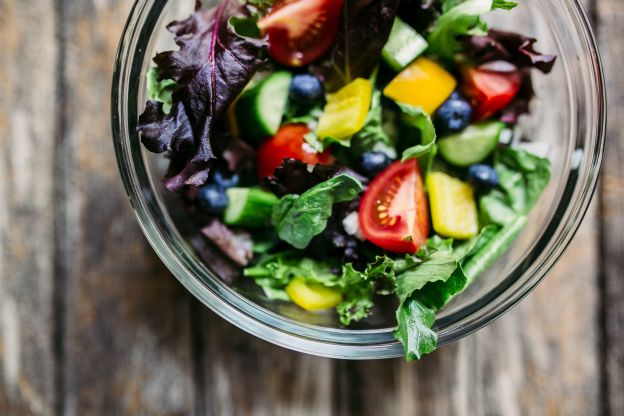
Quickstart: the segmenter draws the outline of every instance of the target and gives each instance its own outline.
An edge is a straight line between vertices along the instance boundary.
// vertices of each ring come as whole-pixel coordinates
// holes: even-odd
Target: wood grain
[[[624,209],[623,171],[619,159],[624,153],[623,76],[619,68],[624,61],[624,47],[613,39],[624,39],[621,0],[597,0],[597,25],[610,87],[610,125],[604,182],[600,197],[564,258],[542,285],[509,314],[476,335],[444,348],[421,362],[406,365],[401,359],[370,362],[344,362],[302,355],[263,342],[226,323],[188,295],[155,257],[136,225],[119,181],[109,131],[109,97],[112,63],[119,35],[133,0],[0,0],[0,84],[0,391],[0,415],[48,414],[245,415],[558,415],[624,414],[624,318],[623,299]],[[601,344],[598,321],[603,323],[604,351]],[[603,375],[606,392],[600,391]]]
[[[66,46],[64,68],[66,153],[63,160],[73,171],[63,178],[65,194],[60,209],[68,213],[64,236],[71,243],[66,252],[65,300],[63,372],[63,414],[176,415],[192,414],[195,404],[191,341],[189,321],[190,309],[189,296],[164,268],[147,245],[136,224],[120,183],[111,142],[109,123],[109,106],[111,71],[120,31],[133,1],[96,1],[64,0],[63,39]]]
[[[281,348],[255,338],[234,327],[200,305],[202,309],[202,320],[204,353],[202,362],[205,376],[202,399],[202,414],[221,415],[288,416],[304,416],[329,415],[332,409],[332,398],[335,393],[333,382],[333,369],[336,361],[301,354]]]
[[[624,280],[622,276],[624,268],[624,169],[622,162],[624,151],[624,75],[621,68],[624,61],[624,46],[621,41],[624,37],[624,4],[617,0],[600,0],[597,4],[597,16],[599,20],[598,34],[608,89],[608,124],[605,155],[602,176],[602,188],[600,194],[602,205],[601,213],[603,234],[602,245],[602,259],[604,278],[603,287],[604,315],[602,319],[605,331],[604,342],[604,367],[606,378],[604,386],[606,390],[606,409],[610,415],[624,415],[624,337]]]
[[[3,57],[0,61],[0,365],[0,414],[51,414],[54,407],[55,391],[54,380],[53,309],[54,241],[53,182],[56,124],[56,116],[58,109],[56,81],[57,75],[57,42],[54,3],[47,0],[2,0],[0,4],[0,47]],[[37,21],[37,31],[30,26]]]

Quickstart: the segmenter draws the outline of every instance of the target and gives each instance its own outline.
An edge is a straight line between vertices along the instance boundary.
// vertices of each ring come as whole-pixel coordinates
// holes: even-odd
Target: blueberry
[[[376,175],[387,167],[392,161],[386,153],[380,152],[367,152],[362,155],[361,162],[361,169],[367,176],[372,177]]]
[[[229,201],[224,189],[216,185],[210,184],[199,189],[196,199],[198,205],[203,211],[214,214],[218,214],[223,212],[227,206]]]
[[[235,187],[239,184],[240,178],[238,174],[234,173],[227,172],[222,169],[217,169],[213,171],[212,178],[212,182],[216,185],[222,188],[226,189],[230,188]]]
[[[435,118],[435,123],[439,133],[444,134],[459,132],[469,125],[472,115],[472,109],[469,103],[456,93],[454,93],[437,111]]]
[[[471,182],[478,186],[487,187],[493,187],[499,184],[499,176],[496,170],[491,166],[483,164],[474,164],[469,167],[468,172],[468,177]]]
[[[323,93],[323,87],[319,79],[312,75],[308,74],[299,74],[294,76],[290,88],[290,98],[297,103],[309,105],[313,104],[320,99]]]

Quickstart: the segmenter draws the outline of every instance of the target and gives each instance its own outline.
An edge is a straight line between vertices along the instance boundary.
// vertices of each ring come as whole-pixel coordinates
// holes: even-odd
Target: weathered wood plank
[[[272,416],[305,416],[330,415],[332,407],[332,398],[335,391],[332,382],[333,369],[336,361],[301,354],[280,348],[255,338],[227,323],[200,305],[202,309],[201,326],[204,330],[202,343],[205,347],[202,361],[205,375],[203,401],[201,414]]]
[[[599,0],[597,4],[598,36],[605,71],[608,90],[608,124],[605,157],[602,176],[602,188],[600,194],[602,201],[602,245],[604,281],[604,292],[602,296],[604,304],[605,356],[604,368],[606,372],[606,403],[608,414],[615,415],[624,414],[624,331],[624,280],[622,276],[624,265],[624,169],[622,162],[624,151],[624,115],[621,111],[624,107],[624,74],[621,67],[624,62],[624,46],[621,41],[624,37],[624,5],[619,0]]]
[[[54,245],[53,176],[56,116],[58,107],[56,86],[57,46],[54,1],[4,0],[0,2],[0,48],[4,58],[0,60],[0,324],[0,415],[52,414],[54,406],[54,349],[52,340],[53,300],[53,257]]]
[[[111,70],[121,29],[132,4],[131,0],[101,1],[66,0],[63,4],[65,16],[63,38],[67,45],[65,62],[66,126],[64,133],[67,152],[63,161],[75,174],[65,176],[63,210],[68,213],[66,227],[63,231],[71,243],[66,250],[65,300],[66,304],[63,367],[63,414],[129,414],[179,415],[192,413],[194,408],[192,356],[189,322],[190,311],[189,296],[160,263],[141,235],[121,187],[110,139],[109,112]]]
[[[598,239],[596,211],[594,207],[566,253],[546,280],[511,313],[466,341],[465,359],[470,369],[463,382],[471,386],[470,407],[477,414],[523,415],[568,414],[601,415],[600,396],[600,355],[597,340],[599,336],[598,319]]]

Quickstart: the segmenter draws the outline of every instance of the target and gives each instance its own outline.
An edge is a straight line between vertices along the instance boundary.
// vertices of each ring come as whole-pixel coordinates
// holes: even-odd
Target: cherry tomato
[[[282,127],[273,138],[269,139],[260,146],[257,155],[257,172],[259,177],[262,178],[269,176],[273,176],[275,169],[280,166],[285,158],[291,158],[299,160],[311,165],[319,164],[330,164],[335,161],[328,150],[322,153],[316,152],[312,147],[305,142],[304,137],[311,130],[304,124],[290,124]]]
[[[362,199],[359,210],[359,223],[363,235],[374,244],[388,251],[396,253],[415,253],[426,241],[429,231],[429,211],[422,176],[416,159],[411,159],[405,162],[396,161],[383,171],[371,182]]]
[[[519,90],[521,82],[521,76],[517,71],[509,72],[498,72],[474,68],[465,68],[463,71],[463,92],[469,98],[474,109],[473,115],[474,121],[479,121],[484,120],[495,114],[507,106],[513,99]]]
[[[343,0],[282,0],[273,7],[272,12],[257,23],[260,30],[268,34],[269,54],[279,63],[289,66],[301,66],[309,64],[322,56],[334,43],[341,19]]]

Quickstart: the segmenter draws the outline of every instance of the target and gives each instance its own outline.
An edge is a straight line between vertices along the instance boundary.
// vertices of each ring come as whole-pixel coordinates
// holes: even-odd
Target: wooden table
[[[599,38],[607,76],[610,104],[608,139],[602,182],[591,210],[572,246],[548,279],[518,307],[482,332],[442,349],[421,362],[408,365],[399,359],[373,362],[345,362],[300,355],[260,341],[227,324],[192,298],[162,266],[139,231],[121,187],[109,133],[109,91],[114,52],[132,0],[0,0],[0,317],[0,415],[49,414],[86,415],[138,414],[171,415],[202,414],[307,415],[557,415],[624,415],[624,220],[624,114],[624,0],[591,0],[587,3]]]

